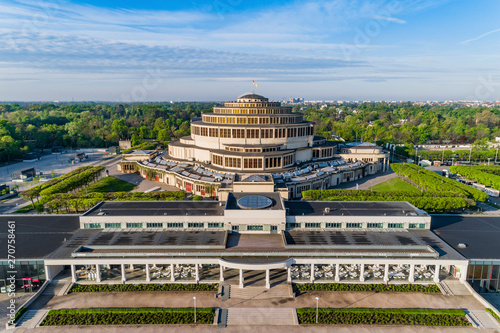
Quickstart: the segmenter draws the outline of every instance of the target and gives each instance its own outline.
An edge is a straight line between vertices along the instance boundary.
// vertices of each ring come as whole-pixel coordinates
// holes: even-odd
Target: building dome
[[[268,101],[268,98],[265,97],[257,94],[251,93],[246,93],[238,97],[238,101],[250,101],[254,102],[261,101]]]

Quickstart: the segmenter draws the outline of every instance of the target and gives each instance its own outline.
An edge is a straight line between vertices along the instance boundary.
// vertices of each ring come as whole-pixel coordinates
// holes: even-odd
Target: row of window
[[[282,157],[266,157],[265,159],[261,158],[253,158],[231,157],[224,157],[216,154],[212,154],[212,164],[219,166],[233,168],[241,168],[242,162],[243,159],[243,167],[246,169],[263,169],[263,160],[264,162],[265,168],[276,168],[281,167],[282,163]],[[293,154],[285,156],[287,164],[286,165],[293,164]]]
[[[271,138],[278,138],[297,137],[310,136],[314,134],[314,130],[313,126],[288,128],[266,129],[246,129],[216,128],[193,125],[191,127],[192,134],[196,135],[209,137],[232,138],[262,139]]]
[[[363,228],[363,223],[359,223],[347,222],[345,228],[352,229]],[[384,228],[384,223],[367,223],[365,228],[373,229],[380,228]],[[388,223],[386,228],[393,229],[400,229],[404,228],[404,223]],[[304,223],[304,228],[321,228],[321,223],[311,222]],[[327,228],[342,228],[342,223],[326,223],[325,226]],[[417,229],[415,228],[423,229],[427,226],[423,223],[421,224],[409,224],[409,229]],[[299,223],[287,223],[287,228],[301,228],[303,224]]]
[[[250,102],[252,103],[244,102],[227,102],[223,104],[226,106],[224,107],[272,107],[281,106],[281,102]],[[214,107],[214,110],[221,108],[219,107]]]
[[[170,222],[166,223],[158,222],[146,222],[146,228],[185,228],[185,223],[181,222]],[[122,223],[105,223],[103,228],[110,229],[122,229]],[[84,223],[84,229],[102,229],[101,223]],[[205,228],[205,223],[199,222],[187,223],[187,228]],[[145,223],[126,223],[126,229],[139,228],[143,228]],[[222,223],[212,223],[211,222],[207,223],[207,228],[223,228],[224,224]]]
[[[313,158],[321,158],[332,157],[333,155],[333,148],[328,148],[324,149],[314,149],[313,152]]]
[[[204,122],[218,124],[281,124],[286,124],[297,123],[303,121],[302,115],[293,116],[273,117],[235,117],[221,116],[207,115],[203,115],[202,119]]]

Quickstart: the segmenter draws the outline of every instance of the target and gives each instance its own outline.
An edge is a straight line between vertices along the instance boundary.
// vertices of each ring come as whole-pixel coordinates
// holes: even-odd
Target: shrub
[[[107,285],[99,284],[88,284],[82,285],[78,284],[74,284],[70,292],[115,292],[138,291],[217,291],[219,286],[216,284],[111,284]]]
[[[318,323],[323,324],[353,324],[358,325],[362,324],[373,325],[414,325],[437,326],[471,326],[466,318],[464,310],[416,309],[382,309],[360,308],[353,309],[319,309]],[[306,308],[308,309],[297,309],[298,320],[302,324],[312,324],[316,322],[316,309]]]
[[[41,325],[44,326],[67,325],[121,325],[154,324],[190,324],[194,323],[194,309],[184,308],[108,308],[104,309],[72,309],[50,310]],[[212,324],[214,320],[215,312],[212,308],[197,308],[196,312],[198,324]]]
[[[485,311],[486,311],[492,315],[499,323],[500,321],[500,316],[497,315],[492,309],[488,308],[486,308]]]
[[[303,284],[295,284],[295,288],[300,291],[365,291],[388,292],[415,292],[438,293],[442,291],[434,284],[430,285],[410,284],[372,284],[328,283],[318,283],[314,284],[308,283]]]

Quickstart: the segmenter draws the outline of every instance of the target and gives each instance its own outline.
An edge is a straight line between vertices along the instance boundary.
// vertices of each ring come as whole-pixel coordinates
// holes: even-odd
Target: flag
[[[252,82],[255,87],[257,87],[257,85],[255,81],[253,79]]]

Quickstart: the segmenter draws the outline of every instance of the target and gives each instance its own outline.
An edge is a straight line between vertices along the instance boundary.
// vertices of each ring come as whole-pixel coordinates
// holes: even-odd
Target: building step
[[[451,295],[460,296],[470,295],[470,291],[467,288],[461,281],[455,280],[446,280],[442,281],[451,292],[453,294]]]
[[[467,310],[468,314],[478,326],[478,328],[493,329],[500,329],[500,323],[488,313],[484,310]]]
[[[27,310],[20,320],[17,324],[16,327],[21,327],[31,329],[35,328],[35,327],[41,323],[47,314],[49,310]]]
[[[298,325],[297,319],[296,310],[293,308],[228,308],[227,326],[238,325]]]
[[[442,281],[437,284],[442,293],[445,295],[451,296],[454,295],[452,291],[446,283],[447,282]]]
[[[262,287],[248,287],[240,288],[236,285],[230,285],[230,298],[249,299],[259,299],[282,298],[288,298],[293,297],[293,293],[292,288],[290,284],[280,284],[269,289]]]

